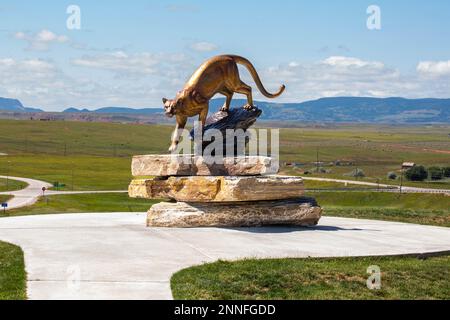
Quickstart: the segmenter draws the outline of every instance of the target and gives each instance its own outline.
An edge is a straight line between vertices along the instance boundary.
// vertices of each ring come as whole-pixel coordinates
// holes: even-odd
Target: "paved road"
[[[14,197],[8,201],[8,206],[7,210],[19,208],[31,205],[35,203],[42,194],[42,187],[48,188],[53,186],[46,182],[32,179],[17,177],[9,176],[8,178],[12,180],[22,181],[29,185],[24,189],[16,191],[0,192],[0,195],[10,195]],[[0,178],[6,179],[6,176],[0,176]]]
[[[8,176],[8,178],[12,180],[22,181],[29,185],[24,189],[16,191],[0,192],[0,195],[9,195],[14,197],[8,201],[8,206],[7,210],[10,210],[32,205],[37,201],[42,194],[42,187],[49,188],[54,186],[44,181],[37,180],[19,177]],[[49,190],[44,193],[49,196],[54,195],[80,194],[113,193],[125,193],[128,191],[59,191]],[[6,179],[6,176],[0,176],[0,178]]]
[[[365,186],[370,186],[384,188],[386,189],[379,191],[390,192],[399,192],[399,186],[397,185],[381,184],[363,181],[347,180],[336,179],[324,178],[309,177],[301,176],[305,180],[317,181],[330,182],[334,182],[346,184],[360,185]],[[433,193],[446,194],[450,194],[450,189],[440,189],[426,188],[412,187],[402,186],[402,192],[409,193]]]
[[[184,229],[145,228],[145,214],[127,213],[91,213],[0,218],[0,240],[17,244],[24,250],[26,267],[28,275],[28,295],[31,299],[172,299],[169,281],[173,273],[186,267],[220,259],[232,260],[244,258],[309,257],[366,256],[441,252],[450,250],[450,228],[437,227],[378,221],[324,217],[315,228],[276,227],[221,229],[216,228]]]

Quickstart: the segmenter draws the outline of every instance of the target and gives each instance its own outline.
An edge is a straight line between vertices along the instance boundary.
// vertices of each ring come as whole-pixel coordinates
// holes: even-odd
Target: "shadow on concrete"
[[[349,228],[344,228],[332,226],[317,225],[319,226],[307,227],[285,226],[267,226],[263,227],[241,228],[223,228],[225,229],[244,232],[253,233],[262,233],[267,234],[274,233],[272,234],[282,233],[286,233],[306,231],[329,231],[333,232],[340,231],[381,231],[379,230],[371,229]]]

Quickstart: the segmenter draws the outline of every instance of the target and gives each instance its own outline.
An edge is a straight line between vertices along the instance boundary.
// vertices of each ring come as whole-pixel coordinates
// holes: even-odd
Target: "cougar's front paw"
[[[177,144],[175,143],[174,143],[169,147],[168,151],[170,152],[174,152],[177,148]]]
[[[243,108],[246,110],[250,110],[254,109],[254,106],[250,105],[251,104],[246,104]]]
[[[222,112],[228,112],[229,110],[230,109],[225,106],[224,106],[219,110]]]

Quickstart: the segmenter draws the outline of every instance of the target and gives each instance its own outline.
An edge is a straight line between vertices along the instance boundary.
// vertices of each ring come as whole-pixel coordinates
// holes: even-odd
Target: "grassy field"
[[[318,202],[324,209],[324,215],[342,217],[372,219],[442,226],[450,227],[450,197],[442,194],[404,194],[392,193],[370,192],[312,192],[307,195],[315,197]]]
[[[0,241],[0,300],[22,300],[26,299],[26,276],[23,253],[21,249],[17,246]]]
[[[91,194],[69,195],[48,196],[39,200],[35,205],[28,207],[7,211],[6,215],[2,212],[0,212],[0,217],[5,216],[34,215],[39,214],[68,213],[99,212],[146,212],[156,201],[140,199],[130,199],[126,193],[113,193],[109,194]]]
[[[0,156],[0,175],[7,174],[40,179],[52,183],[57,181],[66,185],[65,190],[105,190],[125,190],[130,180],[130,165],[132,155],[158,153],[165,153],[168,147],[173,126],[57,121],[51,122],[0,120],[0,151],[10,156]],[[389,171],[398,171],[402,161],[412,161],[426,166],[437,165],[450,165],[450,126],[424,127],[377,126],[351,126],[310,127],[289,129],[281,129],[281,162],[296,162],[304,165],[299,168],[283,168],[282,173],[300,175],[302,171],[313,168],[319,151],[319,161],[324,162],[323,167],[330,172],[311,175],[343,179],[352,179],[343,175],[357,168],[363,169],[366,175],[365,181],[396,184],[400,182],[387,180],[386,176]],[[410,185],[440,188],[450,188],[450,181],[442,182],[423,182],[419,183],[405,182],[405,185]],[[330,165],[338,159],[343,165]]]
[[[8,179],[8,181],[5,179],[0,178],[0,192],[11,191],[23,189],[26,187],[27,187],[27,183],[19,181]]]
[[[376,186],[349,184],[345,185],[345,183],[337,182],[320,181],[308,180],[304,180],[304,185],[306,190],[342,190],[353,190],[351,191],[359,190],[368,191],[373,190],[384,189],[386,188],[379,188]]]
[[[9,171],[9,175],[28,177],[46,181],[51,183],[58,182],[66,186],[61,190],[126,190],[131,178],[131,155],[142,154],[160,153],[166,151],[172,128],[168,126],[126,125],[109,123],[66,122],[62,121],[48,122],[0,120],[0,151],[10,155],[0,157],[0,175],[4,175]]]
[[[393,193],[371,192],[312,192],[307,194],[314,197],[315,197],[319,204],[325,208],[342,207],[352,208],[356,207],[361,208],[381,208],[379,207],[397,209],[418,209],[441,210],[450,212],[450,197],[442,194],[405,194]]]
[[[0,195],[0,201],[1,203],[6,202],[12,197],[5,195]]]
[[[248,299],[399,299],[450,299],[450,267],[450,256],[428,258],[424,260],[408,257],[343,258],[327,259],[310,258],[306,259],[245,260],[234,262],[227,262],[221,261],[185,269],[173,275],[171,282],[172,293],[175,299],[205,299],[210,300],[223,299],[227,300]],[[368,267],[376,264],[381,270],[381,290],[369,290],[366,285],[366,281],[369,276],[366,272]]]

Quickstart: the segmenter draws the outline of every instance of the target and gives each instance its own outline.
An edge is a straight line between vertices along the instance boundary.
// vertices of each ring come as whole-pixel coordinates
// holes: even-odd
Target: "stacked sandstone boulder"
[[[302,178],[276,175],[277,169],[270,157],[236,157],[224,158],[223,164],[208,164],[201,156],[169,155],[145,155],[134,157],[132,163],[132,173],[135,178],[129,186],[129,196],[135,198],[167,200],[152,206],[147,215],[147,225],[157,227],[245,227],[269,225],[286,225],[309,226],[316,225],[320,219],[322,210],[313,199],[303,197],[304,191]]]

